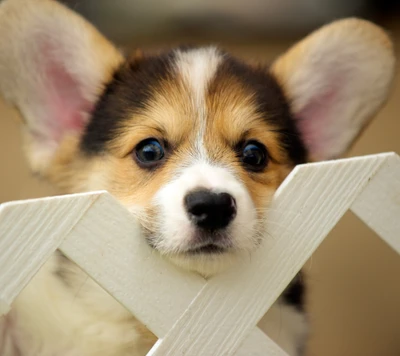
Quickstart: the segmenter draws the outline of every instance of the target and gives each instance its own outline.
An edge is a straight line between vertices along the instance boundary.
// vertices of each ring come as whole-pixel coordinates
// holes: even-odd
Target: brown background
[[[308,305],[310,318],[313,324],[313,330],[309,341],[308,356],[400,356],[400,258],[353,215],[349,212],[320,247],[305,267],[308,277],[309,288]],[[42,196],[54,193],[44,182],[40,182],[31,176],[22,154],[18,125],[12,112],[5,109],[4,104],[0,102],[0,202]],[[351,155],[359,155],[390,151],[400,152],[400,142],[399,138],[400,124],[398,117],[400,109],[400,77],[395,82],[394,89],[389,102],[366,131],[352,150]],[[268,61],[284,50],[290,43],[286,40],[248,43],[222,43],[226,48],[243,57],[255,58],[264,61]],[[400,44],[400,31],[389,25],[395,42]]]

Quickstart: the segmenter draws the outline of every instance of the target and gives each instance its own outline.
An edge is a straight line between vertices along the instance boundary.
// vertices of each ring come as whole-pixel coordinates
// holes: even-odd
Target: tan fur
[[[233,166],[237,174],[245,184],[252,197],[258,209],[262,208],[292,167],[287,156],[281,146],[278,135],[274,131],[274,127],[267,123],[267,118],[262,117],[257,112],[253,98],[253,93],[249,92],[239,83],[231,77],[225,77],[211,89],[212,95],[208,100],[208,109],[209,116],[207,125],[206,142],[207,150],[214,159]],[[245,171],[234,156],[232,148],[239,141],[256,140],[262,143],[267,147],[269,155],[268,169],[263,172],[253,174]],[[269,115],[275,115],[272,111]]]
[[[340,21],[340,26],[338,26],[339,21],[327,25],[307,37],[298,43],[297,43],[273,64],[272,70],[283,87],[286,91],[288,97],[293,97],[292,89],[295,89],[288,84],[289,76],[299,68],[299,63],[305,60],[304,54],[309,52],[310,48],[321,44],[320,51],[322,48],[322,42],[331,39],[339,38],[343,40],[350,37],[353,42],[359,42],[357,49],[367,51],[369,50],[365,47],[361,47],[361,43],[369,44],[371,50],[383,51],[384,54],[389,54],[390,58],[389,62],[393,62],[393,44],[386,32],[379,27],[368,21],[349,18]],[[389,67],[381,66],[381,76],[386,77],[385,72],[392,70],[391,64]],[[363,52],[359,54],[361,56],[367,54]],[[352,37],[357,37],[356,41]],[[335,54],[331,53],[332,57]]]

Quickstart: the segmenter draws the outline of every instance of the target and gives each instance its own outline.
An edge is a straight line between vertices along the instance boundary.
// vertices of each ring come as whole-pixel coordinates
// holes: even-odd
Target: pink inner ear
[[[337,135],[340,131],[340,127],[338,127],[337,122],[341,122],[335,116],[335,106],[338,105],[338,95],[337,84],[320,93],[315,97],[301,110],[296,115],[298,128],[302,135],[303,139],[312,158],[317,159],[323,159],[330,158],[328,152],[331,151],[331,147],[336,144]]]
[[[48,50],[42,52],[42,61],[45,57],[45,84],[44,103],[47,113],[44,124],[46,127],[46,134],[52,141],[60,142],[64,135],[69,132],[80,132],[85,126],[88,115],[93,109],[93,104],[85,98],[82,92],[83,89],[80,83],[85,78],[75,78],[69,73],[65,67],[69,63],[57,58],[57,59],[52,58],[53,53]]]

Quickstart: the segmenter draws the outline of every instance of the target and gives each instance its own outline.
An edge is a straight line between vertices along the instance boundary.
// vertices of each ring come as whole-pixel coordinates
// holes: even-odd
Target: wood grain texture
[[[134,217],[118,202],[108,194],[103,194],[96,202],[82,219],[72,230],[60,247],[66,255],[80,266],[95,280],[129,310],[154,333],[159,337],[164,336],[206,283],[204,279],[197,275],[183,271],[163,259],[148,246]]]
[[[324,238],[335,225],[374,175],[390,155],[378,155],[297,166],[275,194],[270,210],[264,244],[253,256],[250,263],[244,263],[210,280],[165,338],[154,346],[150,354],[154,356],[175,355],[233,355],[238,349],[243,339],[257,323]]]
[[[80,219],[98,197],[98,193],[87,193],[58,197],[54,197],[31,200],[11,202],[0,205],[0,305],[0,315],[6,313],[12,302],[57,248],[68,233]]]
[[[357,198],[351,208],[351,210],[395,250],[400,254],[400,157],[393,152],[379,171],[370,181],[362,193]]]

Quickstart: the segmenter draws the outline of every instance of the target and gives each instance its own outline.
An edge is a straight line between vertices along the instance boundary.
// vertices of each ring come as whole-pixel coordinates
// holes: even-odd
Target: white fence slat
[[[159,337],[164,336],[174,324],[206,282],[199,276],[182,270],[163,259],[148,246],[140,232],[139,224],[127,210],[109,194],[103,194],[70,233],[59,249],[79,265],[96,281],[130,311],[154,333]]]
[[[246,335],[257,323],[324,238],[348,209],[358,195],[390,155],[378,155],[300,166],[296,167],[278,190],[271,205],[267,226],[269,231],[265,236],[267,240],[253,256],[250,263],[240,264],[234,268],[210,280],[168,334],[154,346],[150,354],[154,356],[197,355],[233,355]]]
[[[350,209],[357,215],[372,229],[393,248],[400,254],[400,157],[393,152],[392,155],[387,161],[380,171],[371,180],[364,191],[355,201]]]
[[[71,195],[63,197],[52,197],[36,200],[17,201],[0,205],[0,287],[1,291],[0,300],[0,315],[5,314],[13,301],[45,262],[57,248],[63,239],[97,198],[97,194],[87,193],[78,195]]]
[[[288,356],[286,352],[282,350],[279,346],[262,331],[258,328],[254,328],[250,333],[243,341],[238,350],[235,354],[237,356]],[[147,355],[148,356],[152,356],[154,352],[158,349],[163,340],[159,339],[157,343]],[[183,355],[193,355],[189,354],[180,354]],[[186,337],[190,337],[188,334]]]
[[[236,351],[236,356],[288,356],[286,352],[281,349],[275,342],[268,337],[258,328],[254,328],[250,333],[249,336],[245,337],[237,352]]]

